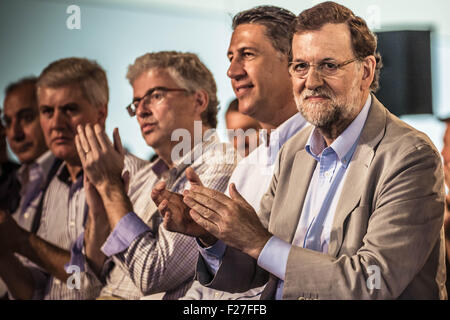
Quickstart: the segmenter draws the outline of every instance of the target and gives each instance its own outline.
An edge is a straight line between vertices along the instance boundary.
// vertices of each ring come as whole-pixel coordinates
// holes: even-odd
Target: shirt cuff
[[[70,266],[78,266],[81,272],[85,272],[85,258],[83,253],[84,239],[84,231],[83,231],[73,244],[70,250],[71,254],[70,261],[66,264],[65,265],[65,271],[68,273],[72,273]]]
[[[110,257],[126,250],[137,237],[146,232],[150,231],[150,229],[134,212],[130,212],[125,216],[121,218],[101,249],[104,254],[108,257]]]
[[[210,272],[214,275],[216,274],[222,261],[227,245],[219,239],[214,245],[204,248],[201,243],[196,239],[198,245],[198,249],[200,253],[204,259],[207,265]]]
[[[292,245],[274,236],[272,236],[266,244],[260,254],[258,258],[257,264],[262,268],[274,275],[278,278],[284,281],[288,257]]]

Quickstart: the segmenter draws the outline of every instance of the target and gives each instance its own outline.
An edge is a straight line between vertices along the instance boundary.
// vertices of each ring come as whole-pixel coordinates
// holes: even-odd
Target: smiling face
[[[162,150],[165,154],[179,141],[171,141],[171,136],[173,131],[180,128],[188,130],[192,134],[194,130],[194,120],[201,121],[200,115],[204,108],[198,108],[196,102],[195,95],[181,91],[169,91],[164,99],[163,99],[156,105],[152,105],[147,108],[143,106],[143,101],[141,100],[138,105],[136,114],[138,122],[140,126],[142,135],[148,145],[152,147],[159,155]],[[133,83],[133,91],[134,99],[142,98],[150,89],[160,87],[172,89],[183,89],[167,70],[161,69],[152,69],[141,74]]]
[[[69,85],[63,87],[55,88],[43,87],[39,88],[39,94],[38,99],[41,125],[47,144],[55,157],[59,158],[73,165],[79,165],[80,163],[75,144],[75,136],[77,133],[76,127],[80,124],[84,125],[88,123],[99,123],[103,128],[105,123],[107,111],[106,106],[94,106],[85,99],[79,86],[77,85]]]
[[[335,76],[322,77],[315,67],[311,67],[305,78],[292,77],[295,100],[299,110],[307,121],[320,128],[329,128],[337,125],[339,131],[346,127],[360,112],[369,93],[369,88],[373,78],[375,63],[375,58],[369,57],[361,61],[353,62],[339,69]],[[326,61],[338,64],[354,58],[350,31],[347,25],[343,24],[325,24],[321,29],[314,31],[307,31],[295,34],[293,38],[292,50],[294,62],[305,62],[316,65]]]
[[[274,116],[283,106],[287,106],[293,98],[290,78],[288,70],[288,58],[283,55],[273,47],[272,43],[265,33],[267,27],[257,24],[243,24],[236,27],[233,33],[228,51],[228,56],[230,64],[227,74],[230,78],[234,92],[239,102],[239,111],[263,123],[270,123],[274,121]]]
[[[39,115],[34,92],[35,89],[34,84],[26,84],[15,89],[5,97],[4,106],[4,117],[6,128],[6,136],[11,149],[17,157],[21,163],[29,163],[35,160],[47,150],[47,146],[42,132],[39,120]]]

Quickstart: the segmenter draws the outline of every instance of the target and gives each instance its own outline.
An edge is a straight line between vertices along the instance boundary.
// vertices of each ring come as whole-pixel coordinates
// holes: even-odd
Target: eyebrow
[[[56,107],[57,108],[66,108],[71,107],[78,108],[79,106],[79,104],[75,102],[70,102],[66,104],[61,106]],[[53,106],[46,105],[43,105],[39,106],[39,111],[42,111],[43,109],[48,108],[54,109],[55,107]]]
[[[321,62],[332,61],[336,61],[336,59],[335,58],[327,57],[319,61]],[[302,59],[293,59],[292,62],[306,62],[306,60]]]
[[[27,114],[31,113],[34,114],[36,113],[33,107],[30,106],[20,110],[21,111],[17,112],[17,116],[24,116],[22,115]]]
[[[239,53],[241,53],[246,50],[252,50],[258,52],[260,51],[255,47],[247,46],[243,46],[245,47],[238,48],[237,51]],[[233,54],[232,50],[227,52],[227,57]]]

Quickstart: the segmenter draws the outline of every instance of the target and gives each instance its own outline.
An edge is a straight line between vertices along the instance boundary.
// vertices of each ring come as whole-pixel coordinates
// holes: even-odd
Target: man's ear
[[[204,90],[202,89],[200,89],[196,91],[194,95],[196,111],[200,114],[204,112],[207,108],[209,103],[209,97],[208,93]]]
[[[107,115],[107,104],[99,106],[98,105],[97,113],[98,111],[97,119],[97,123],[101,125],[104,129],[105,128],[105,124]]]
[[[362,90],[368,90],[370,87],[373,81],[375,73],[376,65],[376,60],[374,56],[368,56],[362,61],[363,73],[361,87]]]

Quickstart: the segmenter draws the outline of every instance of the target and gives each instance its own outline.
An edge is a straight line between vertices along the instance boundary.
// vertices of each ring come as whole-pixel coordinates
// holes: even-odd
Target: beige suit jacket
[[[283,294],[283,299],[432,299],[446,298],[445,283],[445,252],[443,232],[444,196],[443,170],[439,153],[426,135],[409,126],[393,115],[373,96],[373,101],[356,149],[350,164],[333,223],[328,254],[292,246],[288,257]],[[292,243],[310,181],[317,162],[304,149],[312,128],[308,128],[295,135],[281,149],[276,169],[269,189],[261,201],[260,218],[272,234],[287,242]],[[260,285],[270,279],[261,299],[273,299],[278,279],[258,267],[255,260],[233,248],[228,247],[217,274],[212,278],[207,271],[203,258],[199,258],[196,277],[203,285],[230,292],[241,292]]]

